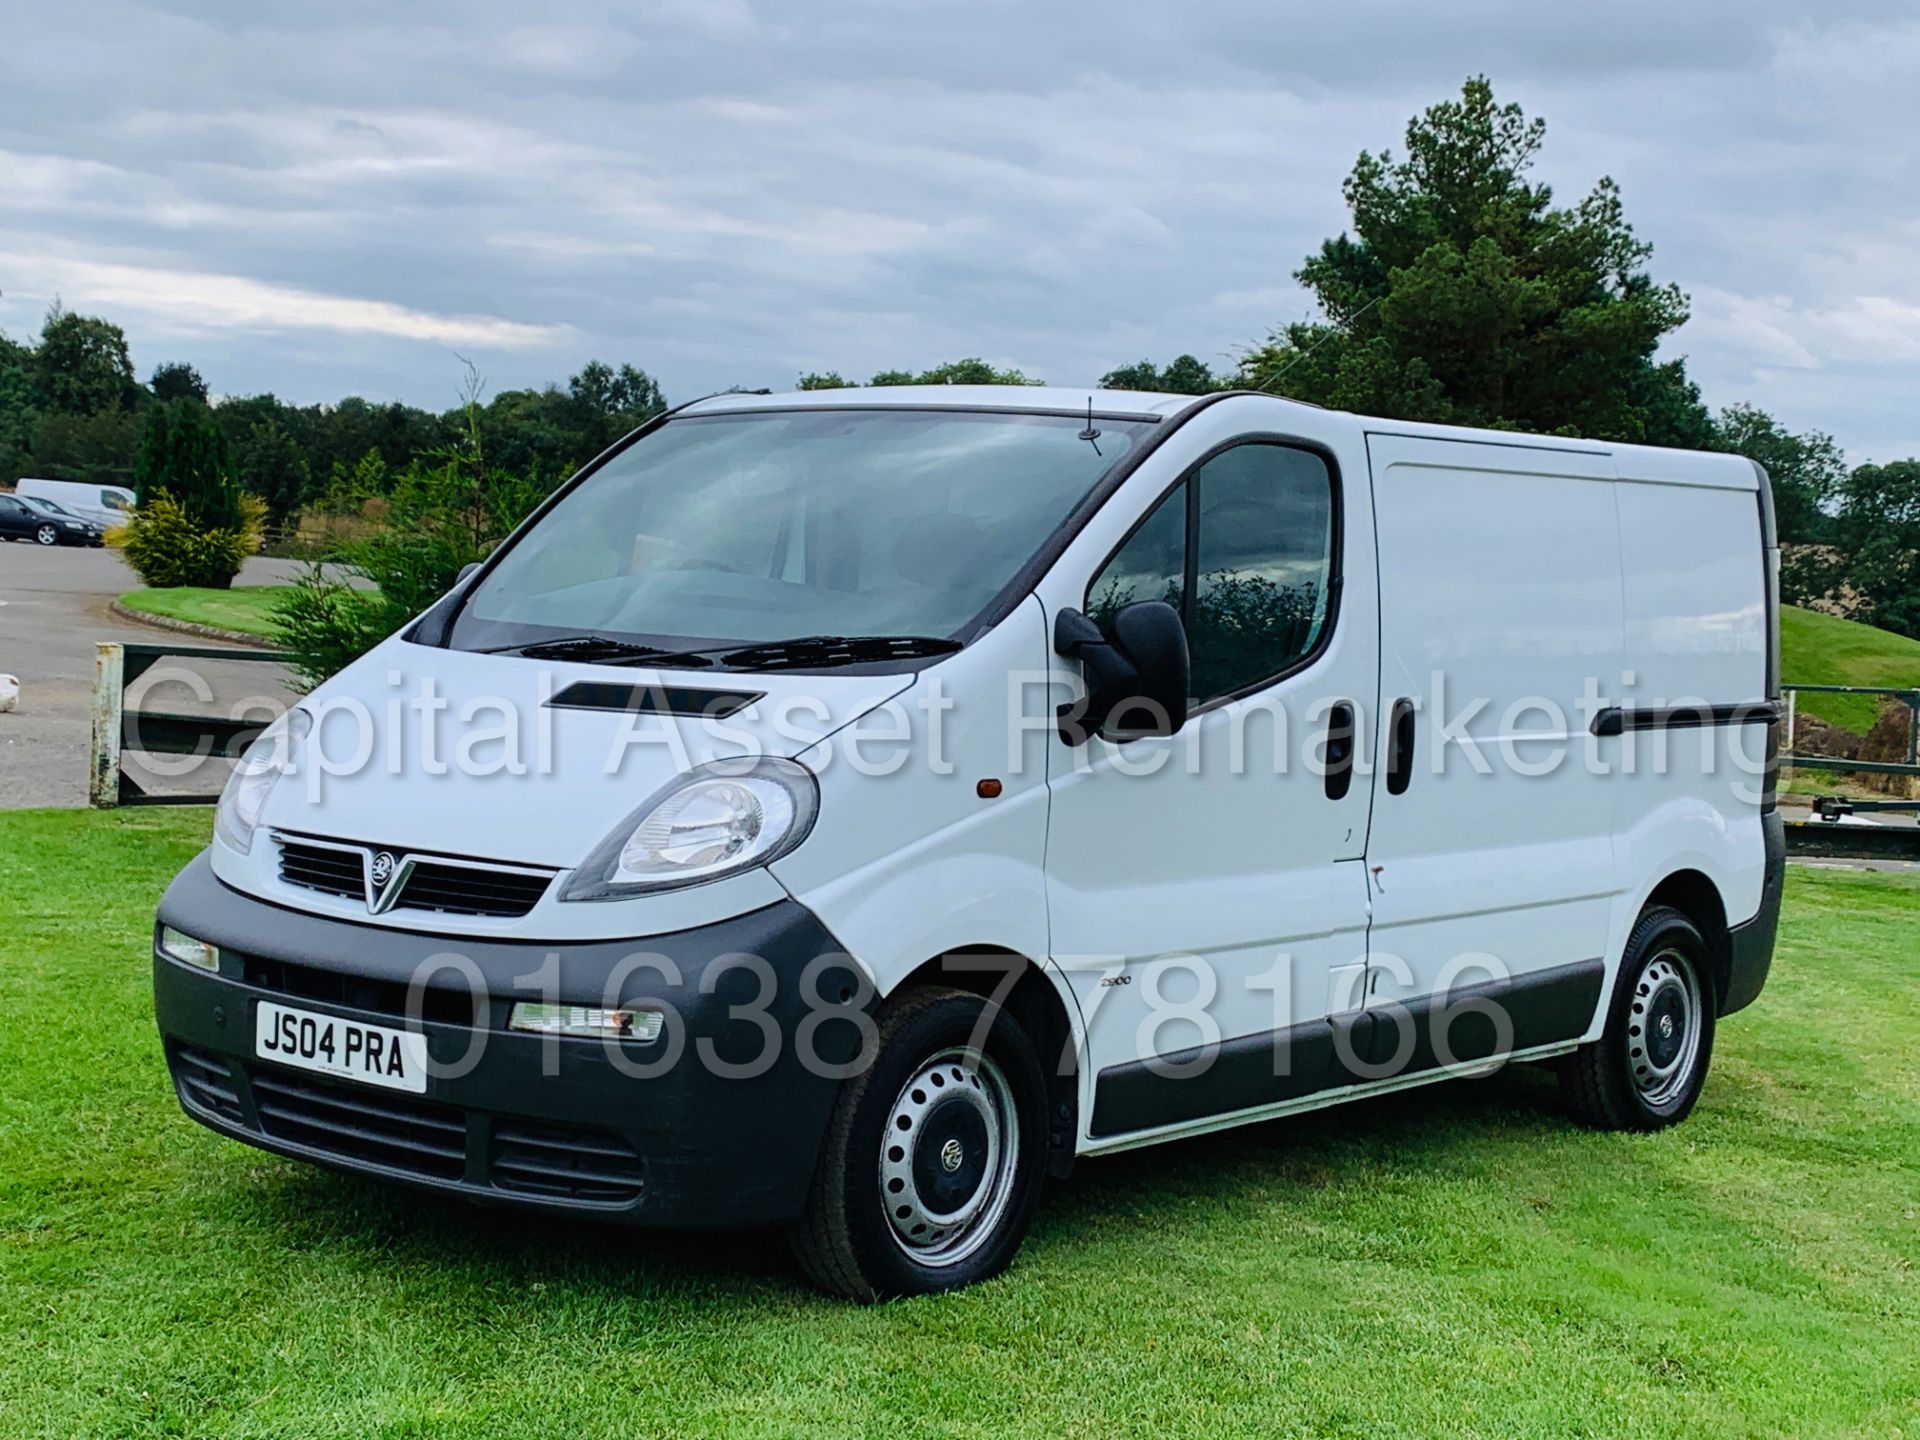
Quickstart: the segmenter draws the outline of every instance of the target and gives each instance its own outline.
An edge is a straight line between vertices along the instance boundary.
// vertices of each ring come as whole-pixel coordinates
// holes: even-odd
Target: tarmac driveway
[[[122,620],[108,611],[111,599],[141,583],[114,551],[0,542],[0,672],[18,676],[21,692],[17,711],[0,715],[0,808],[86,805],[96,641],[177,642],[196,646],[215,643]],[[285,703],[292,699],[280,666],[186,661],[209,682],[214,698],[202,704],[178,686],[156,692],[151,707],[186,713],[205,710],[225,715],[238,699],[266,695]],[[153,790],[212,790],[222,782],[228,762],[208,759],[195,773],[152,783],[135,771],[142,784]],[[257,559],[247,562],[239,584],[270,584],[292,579],[302,566],[288,560]]]

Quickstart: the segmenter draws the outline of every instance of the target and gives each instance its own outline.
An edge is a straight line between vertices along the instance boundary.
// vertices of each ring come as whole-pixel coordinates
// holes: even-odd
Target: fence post
[[[114,642],[97,642],[95,684],[92,707],[92,747],[89,792],[90,805],[97,808],[113,808],[119,804],[121,753],[124,653],[122,645]]]

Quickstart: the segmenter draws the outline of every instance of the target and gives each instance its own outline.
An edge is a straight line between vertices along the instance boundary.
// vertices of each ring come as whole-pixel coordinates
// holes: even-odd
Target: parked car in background
[[[15,494],[22,499],[42,499],[53,502],[74,517],[97,526],[104,531],[124,521],[134,506],[135,494],[127,487],[84,482],[29,478],[18,480]]]
[[[0,537],[9,540],[26,540],[45,546],[65,544],[98,547],[103,543],[103,531],[100,526],[67,513],[52,503],[31,496],[0,495]]]

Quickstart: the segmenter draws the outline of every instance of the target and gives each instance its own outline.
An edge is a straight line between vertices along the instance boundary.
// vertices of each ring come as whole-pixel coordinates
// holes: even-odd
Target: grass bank
[[[120,605],[136,613],[273,639],[273,619],[281,601],[293,587],[277,586],[239,586],[229,589],[182,587],[136,590],[119,596]]]
[[[1023,1258],[1006,1278],[959,1295],[864,1310],[818,1298],[795,1278],[776,1235],[661,1235],[484,1212],[276,1159],[210,1135],[178,1113],[151,1025],[147,955],[154,896],[206,837],[204,811],[0,814],[10,905],[0,956],[0,1432],[8,1436],[343,1436],[958,1435],[1559,1436],[1914,1435],[1920,1422],[1920,884],[1909,878],[1793,870],[1774,980],[1756,1008],[1727,1022],[1702,1106],[1680,1129],[1644,1138],[1578,1131],[1563,1118],[1551,1077],[1530,1068],[1089,1164],[1051,1188]]]
[[[1920,688],[1920,642],[1885,630],[1796,607],[1783,607],[1781,615],[1782,678],[1787,683]],[[1863,735],[1871,728],[1882,702],[1874,697],[1801,694],[1796,703],[1800,710]]]

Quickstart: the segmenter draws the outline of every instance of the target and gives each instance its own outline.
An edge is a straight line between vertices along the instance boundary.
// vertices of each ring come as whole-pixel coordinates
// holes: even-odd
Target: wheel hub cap
[[[1689,1083],[1702,1032],[1702,999],[1696,970],[1690,957],[1676,950],[1661,951],[1648,965],[1637,983],[1627,1032],[1628,1064],[1635,1084],[1649,1105],[1670,1103]]]
[[[906,1083],[891,1109],[879,1167],[880,1197],[896,1242],[919,1263],[934,1266],[956,1264],[984,1244],[1012,1195],[1018,1151],[1018,1120],[1009,1083],[991,1058],[956,1048],[930,1058]]]

